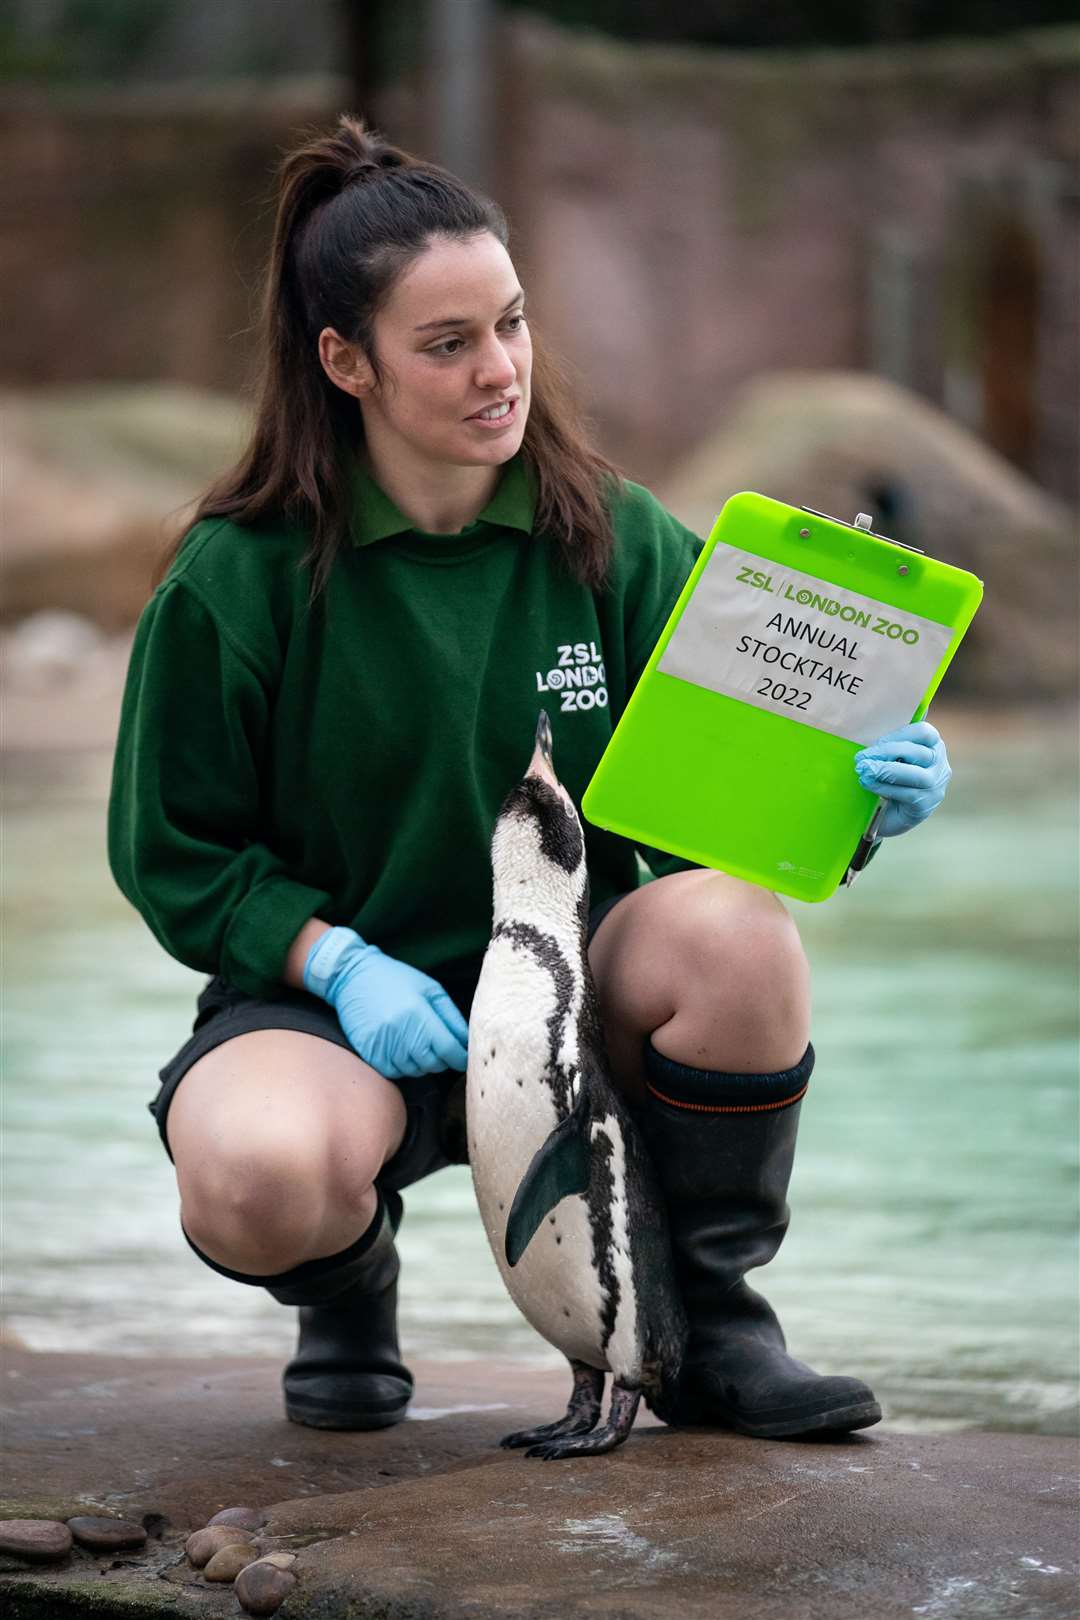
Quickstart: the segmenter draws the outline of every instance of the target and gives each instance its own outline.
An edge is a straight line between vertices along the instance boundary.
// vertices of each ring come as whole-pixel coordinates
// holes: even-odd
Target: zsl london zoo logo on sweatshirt
[[[555,693],[559,695],[561,712],[575,712],[607,707],[608,701],[604,663],[595,641],[559,645],[556,650],[556,663],[545,672],[536,670],[536,689],[539,694]]]

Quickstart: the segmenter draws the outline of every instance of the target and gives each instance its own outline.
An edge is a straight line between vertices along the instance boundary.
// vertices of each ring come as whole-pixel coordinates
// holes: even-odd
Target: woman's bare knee
[[[190,1168],[177,1164],[183,1228],[198,1248],[220,1264],[259,1276],[286,1270],[315,1255],[328,1217],[317,1159],[307,1162],[296,1154],[295,1145],[270,1139],[243,1144],[240,1152],[223,1151]]]
[[[613,1068],[630,1095],[642,1094],[644,1039],[650,1035],[658,1053],[693,1067],[740,1072],[766,1072],[790,1066],[801,1057],[809,1037],[810,1002],[808,969],[794,922],[773,894],[722,874],[696,871],[659,879],[619,904],[599,929],[590,951]]]
[[[773,1072],[796,1064],[808,1046],[810,1023],[810,972],[794,921],[773,894],[747,884],[729,880],[712,891],[698,890],[699,906],[689,910],[676,958],[681,989],[673,1017],[652,1033],[654,1047],[663,1055],[692,1066],[735,1072]]]
[[[378,1202],[372,1185],[383,1163],[397,1151],[405,1129],[405,1106],[399,1091],[346,1049],[293,1031],[257,1031],[225,1043],[194,1064],[174,1096],[168,1120],[169,1143],[176,1164],[184,1227],[194,1243],[220,1265],[265,1276],[347,1248],[370,1222]]]

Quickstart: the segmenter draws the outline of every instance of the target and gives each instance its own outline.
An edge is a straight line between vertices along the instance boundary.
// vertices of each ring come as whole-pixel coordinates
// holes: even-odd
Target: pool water
[[[975,1425],[1056,1433],[1074,1429],[1077,1382],[1077,809],[1073,716],[991,722],[942,721],[956,772],[947,807],[916,833],[887,845],[857,886],[819,907],[792,903],[814,968],[816,1072],[805,1104],[791,1193],[792,1228],[775,1262],[752,1278],[778,1309],[793,1352],[824,1371],[857,1373],[873,1384],[894,1426],[943,1428]],[[146,1108],[158,1068],[187,1035],[201,976],[170,960],[113,885],[104,859],[105,756],[90,754],[8,756],[4,821],[4,1306],[7,1326],[32,1348],[146,1355],[290,1353],[295,1317],[260,1291],[234,1285],[203,1268],[180,1237],[174,1177]],[[490,1356],[557,1366],[560,1359],[518,1315],[501,1284],[476,1214],[468,1169],[448,1169],[408,1192],[402,1234],[402,1335],[405,1354],[446,1360]]]

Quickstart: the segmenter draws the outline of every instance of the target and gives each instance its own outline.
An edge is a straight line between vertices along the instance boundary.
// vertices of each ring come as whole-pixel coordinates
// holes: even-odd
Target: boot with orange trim
[[[787,1354],[781,1326],[768,1303],[744,1282],[744,1274],[774,1257],[788,1225],[786,1194],[792,1166],[799,1113],[815,1059],[812,1046],[794,1068],[771,1074],[732,1074],[694,1069],[661,1056],[649,1041],[646,1046],[647,1099],[642,1120],[666,1197],[675,1262],[691,1329],[676,1398],[652,1408],[672,1424],[721,1426],[759,1437],[774,1438],[866,1427],[880,1420],[881,1410],[870,1389],[855,1377],[823,1376]]]

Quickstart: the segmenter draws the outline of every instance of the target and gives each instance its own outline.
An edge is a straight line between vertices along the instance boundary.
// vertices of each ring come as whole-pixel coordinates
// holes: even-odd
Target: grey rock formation
[[[737,491],[752,490],[793,505],[811,507],[850,522],[859,510],[873,515],[875,530],[978,575],[985,583],[985,600],[942,688],[950,697],[999,702],[1071,695],[1075,689],[1076,652],[1074,605],[1078,548],[1075,516],[946,415],[907,390],[871,374],[809,371],[764,374],[737,396],[730,409],[658,491],[672,511],[695,532],[707,536],[723,503]]]

